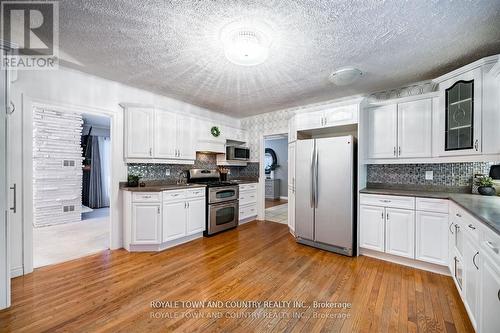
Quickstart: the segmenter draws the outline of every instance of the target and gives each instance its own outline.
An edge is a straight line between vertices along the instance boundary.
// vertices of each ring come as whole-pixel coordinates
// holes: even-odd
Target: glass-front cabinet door
[[[481,119],[482,101],[481,97],[482,81],[482,73],[480,67],[449,79],[439,84],[439,89],[441,92],[441,106],[439,110],[440,126],[439,155],[469,155],[481,153]]]
[[[445,151],[470,149],[474,148],[473,131],[474,126],[480,124],[474,124],[474,80],[468,81],[458,81],[449,88],[445,90],[445,124]]]

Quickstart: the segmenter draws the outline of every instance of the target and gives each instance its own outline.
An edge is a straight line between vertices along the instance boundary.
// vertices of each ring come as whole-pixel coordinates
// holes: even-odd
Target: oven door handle
[[[220,208],[229,207],[238,206],[238,200],[233,200],[228,202],[226,202],[209,204],[209,207],[212,208]]]

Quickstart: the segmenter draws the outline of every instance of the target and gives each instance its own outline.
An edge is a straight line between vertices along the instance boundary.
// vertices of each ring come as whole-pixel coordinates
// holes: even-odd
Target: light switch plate
[[[425,171],[425,180],[433,180],[433,171]]]
[[[165,174],[166,176],[170,176],[170,169],[165,169]]]

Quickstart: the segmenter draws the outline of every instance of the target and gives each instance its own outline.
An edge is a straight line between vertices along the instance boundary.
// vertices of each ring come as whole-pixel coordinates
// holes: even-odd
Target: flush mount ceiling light
[[[334,84],[339,86],[343,86],[351,84],[358,80],[362,75],[363,73],[358,69],[351,67],[346,67],[337,70],[330,74],[329,79]]]
[[[271,43],[269,28],[265,23],[254,20],[243,20],[233,22],[227,25],[221,30],[220,39],[223,44],[225,57],[232,63],[243,66],[254,66],[265,62],[269,55],[269,50]]]

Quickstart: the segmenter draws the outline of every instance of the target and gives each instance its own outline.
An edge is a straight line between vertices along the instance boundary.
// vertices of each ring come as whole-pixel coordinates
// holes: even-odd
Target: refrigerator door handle
[[[315,145],[315,180],[314,178],[315,186],[315,208],[319,207],[318,206],[319,190],[318,191],[319,186],[318,182],[319,170],[318,171],[319,165],[318,161],[319,157],[319,154],[317,150],[317,148]]]
[[[310,204],[313,209],[315,206],[315,158],[315,142],[314,140],[311,156],[311,174],[310,193]]]

